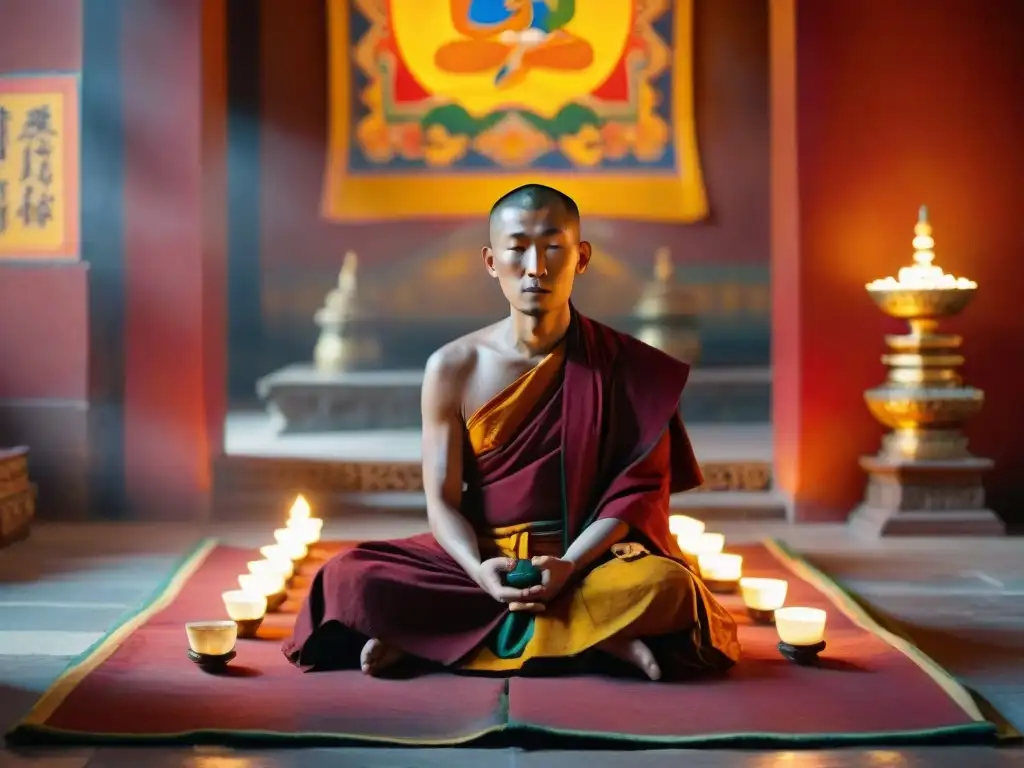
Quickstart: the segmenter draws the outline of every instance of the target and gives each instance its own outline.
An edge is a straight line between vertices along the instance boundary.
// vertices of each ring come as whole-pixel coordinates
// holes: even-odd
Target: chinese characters
[[[45,104],[28,109],[17,139],[21,147],[21,198],[17,211],[17,215],[25,227],[37,226],[44,229],[53,218],[54,195],[51,190],[54,181],[51,160],[54,150],[53,139],[58,135],[52,126],[51,109]]]
[[[0,77],[0,259],[78,258],[79,86],[78,78],[72,74],[40,77]]]
[[[0,162],[5,161],[7,156],[9,141],[9,137],[11,114],[10,110],[0,104]]]
[[[11,111],[0,103],[0,163],[5,163],[8,152]],[[7,227],[7,190],[8,182],[5,180],[0,180],[0,233],[3,233]]]

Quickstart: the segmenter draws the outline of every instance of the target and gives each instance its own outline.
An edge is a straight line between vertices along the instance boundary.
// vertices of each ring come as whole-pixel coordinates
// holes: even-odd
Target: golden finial
[[[660,283],[667,283],[671,281],[674,269],[671,257],[671,250],[666,246],[662,246],[655,252],[654,269],[654,276],[656,281]]]
[[[356,274],[358,263],[358,259],[357,254],[353,251],[348,251],[344,256],[338,279],[338,288],[344,290],[350,290],[355,288],[356,280]]]
[[[915,250],[912,261],[923,266],[931,265],[935,257],[934,250],[934,240],[932,236],[932,228],[928,220],[928,210],[926,205],[921,205],[919,209],[919,217],[914,229],[915,236],[913,240],[913,246]]]
[[[896,279],[892,276],[870,282],[865,286],[869,291],[880,292],[902,290],[973,290],[978,286],[975,282],[965,278],[958,278],[945,272],[938,266],[933,263],[935,259],[933,232],[927,206],[921,204],[917,223],[914,228],[912,265],[899,269]]]

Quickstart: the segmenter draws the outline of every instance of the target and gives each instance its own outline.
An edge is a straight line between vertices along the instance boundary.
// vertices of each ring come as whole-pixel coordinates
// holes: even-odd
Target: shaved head
[[[540,317],[552,311],[563,311],[568,307],[575,278],[586,270],[591,256],[591,245],[580,238],[580,212],[574,200],[559,190],[540,184],[528,184],[512,190],[495,202],[491,209],[489,222],[490,244],[482,249],[484,263],[490,275],[498,280],[504,294],[513,310],[523,315]]]
[[[570,196],[552,187],[540,184],[527,184],[511,190],[498,199],[491,208],[489,216],[490,225],[493,226],[496,219],[500,217],[503,210],[510,208],[533,211],[554,206],[561,206],[578,233],[580,221],[580,213],[577,204]]]

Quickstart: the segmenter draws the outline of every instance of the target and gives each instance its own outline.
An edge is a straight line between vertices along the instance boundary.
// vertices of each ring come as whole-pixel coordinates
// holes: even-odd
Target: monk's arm
[[[657,444],[649,453],[632,466],[619,478],[611,498],[607,500],[593,522],[585,528],[568,549],[563,559],[571,561],[576,571],[581,571],[628,535],[632,527],[643,529],[646,515],[662,513],[667,508],[671,473],[671,440],[667,429]]]
[[[597,519],[587,527],[583,531],[569,547],[562,559],[571,562],[575,571],[581,571],[585,569],[596,559],[600,557],[605,553],[615,544],[625,538],[629,531],[629,526],[625,523],[613,518]]]
[[[625,525],[631,530],[644,531],[648,526],[652,517],[666,515],[669,505],[672,475],[672,443],[669,429],[665,429],[655,447],[630,466],[613,481],[596,515],[595,523],[613,520]]]
[[[471,577],[475,577],[481,558],[476,532],[461,513],[463,442],[461,415],[461,391],[469,361],[464,354],[443,349],[431,356],[425,368],[421,400],[423,431],[423,482],[430,530],[438,543]]]

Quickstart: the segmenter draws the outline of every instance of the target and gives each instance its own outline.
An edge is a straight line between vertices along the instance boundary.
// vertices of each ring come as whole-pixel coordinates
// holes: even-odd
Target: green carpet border
[[[651,736],[583,731],[543,727],[510,721],[508,725],[494,727],[463,737],[430,740],[323,733],[285,733],[269,731],[206,730],[154,735],[138,734],[95,734],[31,725],[13,731],[9,743],[13,746],[121,747],[136,746],[178,747],[185,746],[219,746],[233,748],[395,747],[456,748],[588,749],[639,750],[676,748],[727,749],[824,749],[846,747],[993,746],[992,728],[983,723],[924,730],[850,734],[846,733],[787,734],[749,732],[687,736]]]
[[[211,551],[219,544],[219,540],[213,537],[202,537],[177,560],[164,578],[153,591],[141,604],[122,613],[111,628],[68,662],[57,677],[40,696],[29,712],[5,734],[5,740],[11,743],[18,743],[27,735],[34,732],[62,731],[30,722],[37,709],[64,684],[67,678],[90,660],[98,652],[123,628],[151,609],[155,604],[165,597],[181,573],[198,558],[200,564]]]
[[[254,747],[330,747],[357,746],[574,748],[641,749],[677,747],[766,749],[779,748],[818,749],[840,747],[903,747],[918,746],[991,745],[1006,737],[993,721],[981,720],[962,725],[912,731],[794,734],[747,732],[708,735],[660,736],[558,729],[507,720],[504,725],[496,725],[465,736],[434,739],[410,739],[334,733],[284,733],[271,731],[199,730],[168,734],[137,734],[85,733],[31,722],[32,714],[68,676],[91,659],[119,631],[165,597],[180,575],[189,565],[197,568],[218,543],[216,539],[204,538],[183,556],[143,605],[125,612],[115,626],[73,659],[27,715],[4,736],[10,746],[173,746],[214,745],[237,748]],[[813,575],[821,585],[830,586],[857,607],[878,627],[914,645],[906,635],[888,626],[852,592],[777,539],[767,539],[764,544],[774,556],[780,554]],[[975,698],[980,698],[915,647],[916,653]],[[499,710],[508,718],[509,706],[507,686]]]
[[[792,561],[800,564],[822,581],[831,585],[857,607],[880,628],[898,637],[914,647],[917,654],[952,679],[972,698],[979,709],[996,730],[996,739],[1001,742],[1018,742],[1024,737],[1002,714],[995,706],[977,691],[962,682],[935,660],[921,650],[902,623],[881,611],[842,580],[827,574],[780,539],[772,538],[768,540]]]

